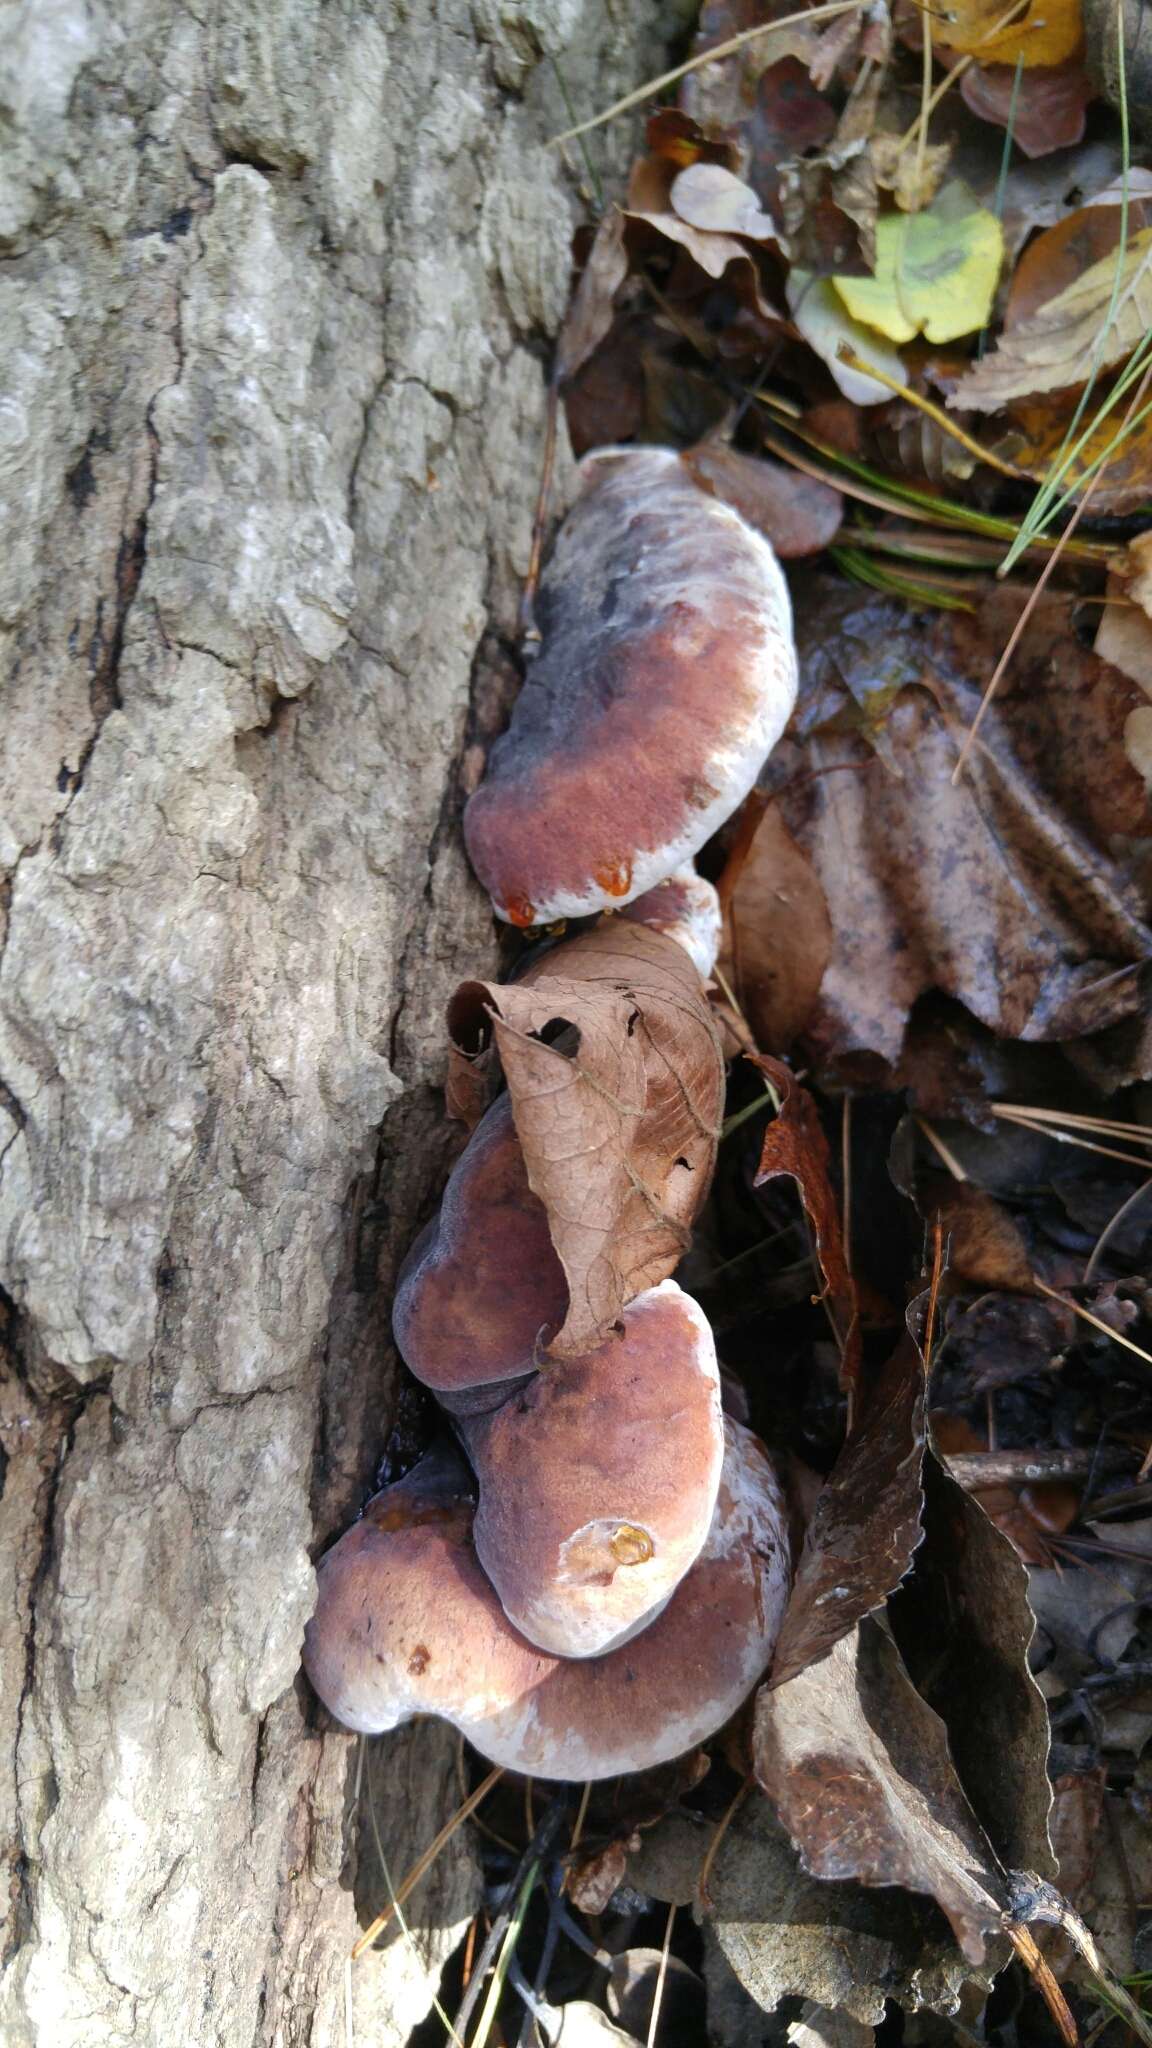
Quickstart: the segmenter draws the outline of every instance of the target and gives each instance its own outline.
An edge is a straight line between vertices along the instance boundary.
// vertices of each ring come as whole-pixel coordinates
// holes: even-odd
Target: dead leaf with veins
[[[644,926],[612,920],[544,954],[514,983],[465,982],[448,1007],[455,1062],[470,1065],[499,1055],[532,1188],[546,1208],[552,1241],[569,1283],[569,1313],[549,1349],[555,1357],[577,1356],[605,1342],[627,1301],[672,1273],[687,1244],[691,1226],[710,1181],[722,1115],[724,1071],[717,1035],[696,969],[681,946]]]

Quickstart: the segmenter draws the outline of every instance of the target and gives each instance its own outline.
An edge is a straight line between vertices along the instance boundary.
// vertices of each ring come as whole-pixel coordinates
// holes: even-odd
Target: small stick
[[[944,1455],[942,1461],[953,1477],[969,1491],[1003,1485],[1015,1486],[1088,1476],[1098,1455],[1089,1449],[1047,1450],[1036,1452],[1013,1450],[995,1450]]]
[[[402,1882],[394,1897],[358,1939],[351,1951],[351,1960],[356,1960],[386,1927],[396,1911],[405,1901],[459,1827],[472,1813],[504,1774],[503,1767],[495,1767],[442,1828]]]

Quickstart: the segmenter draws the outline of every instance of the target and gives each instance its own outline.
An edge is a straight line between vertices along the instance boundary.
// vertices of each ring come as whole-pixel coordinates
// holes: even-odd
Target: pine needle
[[[646,2040],[646,2048],[654,2048],[658,2026],[669,1957],[672,1932],[677,1906],[674,1901],[669,1908],[651,2015]]]
[[[462,1823],[468,1818],[504,1774],[503,1767],[495,1767],[444,1825],[393,1894],[390,1904],[373,1921],[356,1942],[351,1952],[351,1959],[355,1961],[386,1927]],[[374,1807],[369,1804],[374,1823]]]
[[[1118,1344],[1132,1352],[1152,1366],[1152,1355],[1115,1330],[1080,1304],[1060,1291],[1053,1288],[1033,1274],[1033,1284],[1043,1293],[1061,1304]]]

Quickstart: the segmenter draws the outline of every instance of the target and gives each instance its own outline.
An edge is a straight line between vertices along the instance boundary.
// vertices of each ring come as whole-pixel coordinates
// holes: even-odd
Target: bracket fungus
[[[719,955],[722,932],[722,915],[719,896],[714,886],[698,873],[693,862],[689,861],[678,868],[664,880],[624,907],[622,914],[627,920],[645,925],[673,940],[687,953],[705,983],[711,977]]]
[[[622,1329],[595,1352],[550,1366],[518,1388],[500,1409],[462,1424],[460,1432],[480,1486],[474,1531],[475,1550],[511,1621],[535,1645],[564,1657],[593,1657],[628,1641],[651,1622],[696,1560],[707,1538],[719,1487],[724,1444],[719,1375],[711,1329],[700,1308],[670,1279],[637,1297],[623,1312]]]
[[[464,832],[470,860],[500,917],[522,928],[624,905],[665,880],[704,844],[745,798],[792,711],[798,679],[788,590],[772,548],[737,512],[701,489],[674,450],[650,448],[608,449],[586,456],[580,466],[581,493],[561,529],[537,599],[543,641],[517,700],[508,730],[492,749],[484,779],[465,807]]]
[[[773,1469],[757,1438],[730,1421],[718,1499],[703,1552],[660,1614],[632,1642],[595,1658],[560,1658],[531,1646],[508,1619],[472,1545],[471,1475],[449,1448],[430,1453],[407,1478],[383,1491],[320,1563],[318,1608],[306,1632],[304,1667],[322,1701],[343,1725],[362,1733],[381,1733],[423,1713],[445,1718],[495,1764],[546,1779],[599,1779],[645,1769],[679,1755],[716,1733],[741,1705],[770,1661],[789,1584],[786,1512]]]
[[[546,1210],[532,1189],[507,1093],[484,1114],[449,1178],[439,1213],[414,1244],[402,1268],[392,1313],[396,1344],[410,1369],[452,1414],[469,1414],[498,1406],[519,1379],[535,1370],[541,1349],[563,1324],[569,1299],[564,1273],[552,1243]]]

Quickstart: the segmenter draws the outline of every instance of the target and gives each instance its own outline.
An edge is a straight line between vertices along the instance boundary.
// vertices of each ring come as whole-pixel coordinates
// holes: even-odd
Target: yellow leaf
[[[949,50],[975,56],[982,63],[1015,65],[1021,59],[1025,68],[1059,65],[1079,51],[1084,35],[1081,0],[1030,0],[1026,13],[1001,26],[1007,11],[1002,0],[948,0],[945,17],[934,30],[934,42],[943,43]]]
[[[897,342],[909,341],[921,331],[933,343],[943,343],[979,330],[987,322],[1003,259],[1003,235],[996,215],[978,205],[965,185],[955,180],[942,190],[931,207],[915,214],[894,213],[877,219],[876,274],[870,278],[835,277],[831,282],[851,315]]]
[[[947,401],[951,408],[995,410],[1014,398],[1067,388],[1084,382],[1093,371],[1107,369],[1130,353],[1152,325],[1152,226],[1136,233],[1123,257],[1117,290],[1117,259],[1114,252],[1093,264],[1075,281],[1002,336],[996,349],[970,370]],[[1117,297],[1109,321],[1114,289]]]

